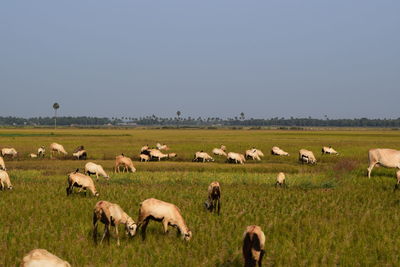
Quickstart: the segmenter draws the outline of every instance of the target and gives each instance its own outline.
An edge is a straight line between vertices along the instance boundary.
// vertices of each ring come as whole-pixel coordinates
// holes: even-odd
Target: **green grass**
[[[5,161],[15,190],[0,192],[0,266],[17,266],[25,254],[35,248],[44,248],[68,261],[74,266],[242,266],[241,245],[243,231],[247,225],[256,224],[261,226],[266,236],[266,253],[265,262],[267,266],[396,266],[400,261],[400,192],[393,192],[395,182],[393,169],[375,168],[372,179],[366,178],[367,150],[373,147],[399,148],[400,133],[392,131],[327,131],[201,130],[107,130],[63,129],[50,136],[46,129],[1,129],[0,135],[1,146],[13,146],[21,153],[18,159]],[[140,201],[153,197],[177,204],[193,234],[193,239],[187,243],[177,237],[173,228],[168,235],[163,235],[161,224],[155,222],[149,223],[146,242],[138,237],[129,240],[120,228],[121,246],[117,247],[115,238],[111,238],[111,244],[94,246],[91,238],[92,230],[91,218],[94,205],[99,199],[117,203],[136,220]],[[66,159],[28,159],[27,155],[42,145],[48,146],[53,141],[63,144],[69,152],[82,143],[88,150],[90,159],[103,165],[111,177],[110,181],[101,180],[96,183],[100,198],[78,194],[66,197],[66,173],[83,167],[85,162]],[[142,163],[134,162],[137,172],[132,174],[112,174],[113,157],[121,152],[137,158],[141,145],[166,142],[180,156],[172,161]],[[247,162],[243,166],[226,164],[222,158],[213,163],[191,163],[194,152],[200,150],[208,151],[224,143],[230,151],[243,151],[253,146],[260,148],[266,156],[261,162]],[[222,216],[207,213],[202,206],[207,196],[207,185],[214,180],[220,181],[222,189]],[[302,165],[297,162],[297,150],[304,147],[313,150],[318,160],[317,166]],[[274,188],[275,178],[279,170],[287,173],[288,188]],[[290,153],[291,157],[272,157],[268,152],[273,145],[278,145]],[[321,145],[330,145],[340,152],[341,156],[320,156]]]

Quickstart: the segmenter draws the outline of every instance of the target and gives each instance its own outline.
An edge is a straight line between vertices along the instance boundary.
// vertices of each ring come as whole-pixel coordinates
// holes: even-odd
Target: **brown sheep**
[[[243,235],[243,245],[242,249],[243,255],[245,262],[245,267],[255,267],[257,263],[259,267],[262,266],[262,259],[265,253],[264,247],[265,245],[265,236],[263,232],[260,227],[255,225],[252,225],[247,227]]]
[[[206,202],[205,203],[206,208],[211,212],[213,212],[214,208],[217,212],[219,216],[220,215],[221,203],[220,199],[221,197],[221,191],[219,182],[215,181],[208,186],[208,198]]]
[[[73,193],[73,188],[76,187],[80,188],[78,192],[82,192],[80,191],[84,190],[86,196],[86,190],[89,189],[95,197],[99,196],[99,194],[96,189],[94,185],[94,183],[91,177],[84,174],[78,172],[79,170],[78,168],[76,171],[69,174],[68,177],[68,187],[66,188],[67,196]]]
[[[116,157],[114,171],[119,173],[120,172],[120,168],[121,164],[124,168],[123,167],[123,172],[127,171],[128,172],[129,168],[132,172],[136,172],[136,170],[131,159],[130,158],[125,156],[122,154],[117,156]]]

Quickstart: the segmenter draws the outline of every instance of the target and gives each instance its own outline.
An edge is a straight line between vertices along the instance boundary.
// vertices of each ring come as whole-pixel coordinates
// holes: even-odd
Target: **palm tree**
[[[179,120],[181,113],[182,112],[178,110],[176,114],[177,114]]]
[[[60,105],[56,102],[53,104],[53,108],[55,112],[55,118],[54,116],[55,122],[55,130],[56,128],[56,123],[57,113],[57,109],[61,108],[60,107]]]
[[[245,115],[242,111],[240,114],[241,121],[242,120],[246,119],[245,118]]]

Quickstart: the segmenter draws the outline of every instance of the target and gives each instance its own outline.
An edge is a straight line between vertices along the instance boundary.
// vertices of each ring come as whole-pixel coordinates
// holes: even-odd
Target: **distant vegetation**
[[[245,119],[243,112],[239,117],[228,118],[210,117],[205,118],[201,117],[196,118],[190,117],[181,117],[181,114],[178,110],[177,117],[164,118],[155,116],[155,115],[136,118],[132,117],[109,118],[103,117],[88,117],[84,116],[76,117],[57,117],[57,125],[64,126],[69,126],[73,125],[80,126],[102,126],[106,125],[129,126],[175,126],[179,127],[226,126],[249,126],[256,127],[267,126],[290,127],[381,127],[396,128],[400,127],[400,118],[394,119],[370,119],[366,118],[346,119],[317,119],[309,117],[307,118],[284,118],[254,119],[255,118]],[[50,126],[54,125],[54,117],[44,117],[24,118],[10,117],[0,117],[0,126]]]

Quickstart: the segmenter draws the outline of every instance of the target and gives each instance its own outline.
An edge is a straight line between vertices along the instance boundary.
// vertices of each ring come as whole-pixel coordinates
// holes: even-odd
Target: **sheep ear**
[[[79,172],[79,168],[77,168],[75,172],[75,173]]]

